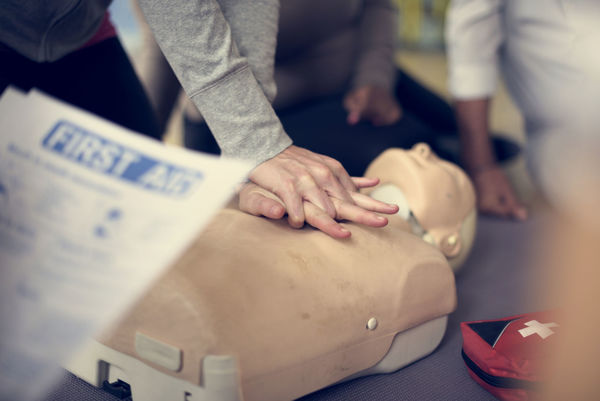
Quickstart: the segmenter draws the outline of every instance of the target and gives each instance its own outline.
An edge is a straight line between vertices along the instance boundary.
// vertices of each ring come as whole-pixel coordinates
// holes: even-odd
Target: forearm
[[[185,90],[205,118],[222,150],[223,155],[246,159],[258,164],[276,155],[292,143],[285,133],[268,100],[249,67],[246,59],[240,55],[228,24],[215,0],[191,1],[180,0],[167,3],[156,0],[140,0],[140,4],[158,43]]]
[[[489,123],[488,118],[489,112],[490,98],[479,98],[481,99],[463,100],[459,100],[455,101],[455,109],[460,136],[461,148],[461,158],[465,168],[471,173],[476,173],[495,166],[496,162],[491,145],[489,131]]]
[[[502,18],[504,0],[452,0],[449,7],[446,22],[446,42],[449,72],[449,89],[455,102],[455,109],[460,132],[462,161],[471,174],[494,166],[496,161],[490,144],[488,120],[490,99],[495,91],[498,60],[498,50],[502,43],[504,36]]]

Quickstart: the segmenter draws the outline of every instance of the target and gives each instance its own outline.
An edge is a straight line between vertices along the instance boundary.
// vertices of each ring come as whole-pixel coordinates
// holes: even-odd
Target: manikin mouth
[[[416,217],[413,213],[411,209],[409,215],[407,222],[408,221],[410,224],[412,233],[420,237],[424,237],[430,234],[426,231],[419,222]]]
[[[410,224],[411,230],[412,233],[429,243],[435,245],[435,240],[420,223],[410,208],[410,206],[402,190],[396,186],[391,184],[385,184],[378,187],[370,193],[371,197],[383,202],[397,204],[399,208],[397,215]]]

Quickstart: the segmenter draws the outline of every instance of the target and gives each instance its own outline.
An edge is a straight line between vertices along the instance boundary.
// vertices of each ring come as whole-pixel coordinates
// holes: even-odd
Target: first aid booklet
[[[43,398],[62,372],[59,366],[73,356],[86,340],[115,321],[177,258],[232,195],[237,185],[244,180],[251,166],[243,162],[223,159],[188,151],[147,138],[35,91],[26,94],[10,88],[3,93],[0,106],[0,399],[25,401]]]

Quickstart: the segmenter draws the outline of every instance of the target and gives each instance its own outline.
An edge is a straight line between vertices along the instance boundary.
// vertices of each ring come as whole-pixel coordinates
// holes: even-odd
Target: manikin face
[[[437,157],[426,144],[419,143],[410,150],[391,149],[385,152],[370,165],[365,175],[371,177],[379,177],[382,183],[369,194],[373,197],[386,202],[395,202],[400,206],[399,216],[411,223],[413,233],[439,248],[454,266],[453,260],[462,263],[471,246],[475,231],[476,215],[474,190],[469,178],[459,167]]]

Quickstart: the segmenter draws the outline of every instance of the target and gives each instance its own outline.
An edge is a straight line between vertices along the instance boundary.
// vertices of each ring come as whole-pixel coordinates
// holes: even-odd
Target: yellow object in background
[[[399,31],[400,38],[402,42],[415,44],[419,42],[421,30],[422,10],[422,0],[396,0],[400,12],[399,15],[400,20]]]
[[[399,10],[399,34],[400,43],[404,46],[413,48],[434,49],[441,49],[443,46],[443,26],[445,14],[449,0],[394,0]]]

